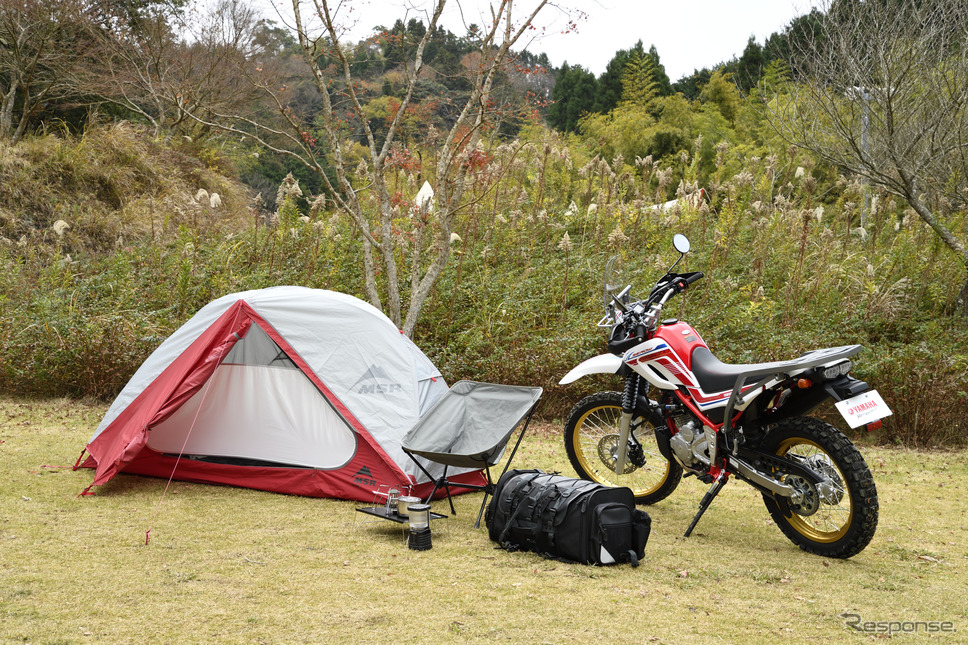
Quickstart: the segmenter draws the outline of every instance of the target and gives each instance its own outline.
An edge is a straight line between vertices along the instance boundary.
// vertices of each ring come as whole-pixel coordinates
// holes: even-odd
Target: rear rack
[[[741,405],[745,402],[741,393],[744,384],[748,379],[765,376],[747,389],[755,391],[778,376],[788,377],[790,372],[813,368],[843,360],[855,355],[863,349],[861,345],[844,346],[814,350],[810,351],[795,359],[772,363],[767,366],[749,370],[738,375],[725,408],[722,430],[726,434],[731,428],[732,411],[737,405]]]

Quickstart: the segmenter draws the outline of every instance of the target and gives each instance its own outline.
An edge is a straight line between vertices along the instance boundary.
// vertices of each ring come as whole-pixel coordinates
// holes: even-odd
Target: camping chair
[[[541,388],[491,384],[464,380],[454,384],[405,436],[401,447],[435,485],[427,501],[429,502],[441,488],[446,489],[452,515],[456,514],[449,486],[484,490],[484,497],[475,527],[479,527],[488,496],[493,492],[495,482],[491,479],[490,468],[499,462],[514,431],[524,421],[523,425],[502,473],[507,471],[527,428],[543,392]],[[447,479],[448,467],[485,469],[487,485],[451,482]],[[443,475],[436,479],[416,457],[444,465]]]

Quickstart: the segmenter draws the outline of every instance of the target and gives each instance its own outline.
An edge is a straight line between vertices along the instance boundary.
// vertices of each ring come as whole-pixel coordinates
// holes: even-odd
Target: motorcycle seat
[[[692,354],[691,361],[692,370],[702,390],[707,393],[717,393],[733,389],[737,379],[745,373],[757,371],[768,371],[775,368],[779,372],[789,369],[791,365],[791,361],[774,362],[751,364],[728,364],[722,362],[714,356],[707,347],[696,347]],[[753,384],[762,378],[762,376],[751,376],[743,380],[743,385]]]
[[[727,364],[720,361],[705,347],[696,347],[691,356],[691,368],[702,390],[707,393],[718,393],[733,389],[738,378],[747,375],[743,382],[744,386],[753,384],[770,374],[795,373],[824,364],[844,360],[860,351],[861,345],[850,345],[812,350],[793,360],[750,364]]]

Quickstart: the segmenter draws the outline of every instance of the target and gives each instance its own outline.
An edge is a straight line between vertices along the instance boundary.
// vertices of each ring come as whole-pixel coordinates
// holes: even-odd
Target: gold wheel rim
[[[842,491],[842,496],[838,504],[828,504],[821,501],[819,509],[810,516],[802,516],[790,510],[791,516],[786,520],[792,528],[811,541],[819,543],[832,543],[844,537],[852,523],[853,507],[851,500],[850,489],[845,486]],[[842,482],[847,481],[843,473],[827,452],[818,444],[807,439],[794,437],[783,441],[775,452],[779,456],[786,456],[796,447],[795,454],[804,457],[810,457],[814,455],[823,455],[828,465],[834,469]]]
[[[599,442],[608,436],[618,434],[622,411],[620,406],[602,405],[589,410],[578,419],[572,439],[574,452],[582,469],[596,481],[608,485],[629,487],[637,497],[653,494],[665,483],[670,473],[671,465],[659,452],[653,441],[653,450],[646,450],[650,445],[644,440],[654,433],[654,427],[644,420],[635,431],[636,438],[642,443],[646,458],[646,464],[627,475],[619,475],[605,465],[599,456],[598,449]]]

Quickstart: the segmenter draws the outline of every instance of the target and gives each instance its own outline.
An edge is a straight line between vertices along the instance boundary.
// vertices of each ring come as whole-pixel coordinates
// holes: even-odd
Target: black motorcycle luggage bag
[[[651,519],[647,513],[635,508],[633,492],[627,488],[614,488],[588,481],[546,473],[540,470],[511,470],[504,474],[497,484],[485,518],[490,538],[505,549],[533,551],[548,557],[587,564],[611,564],[627,562],[637,566],[644,553],[650,530]]]

